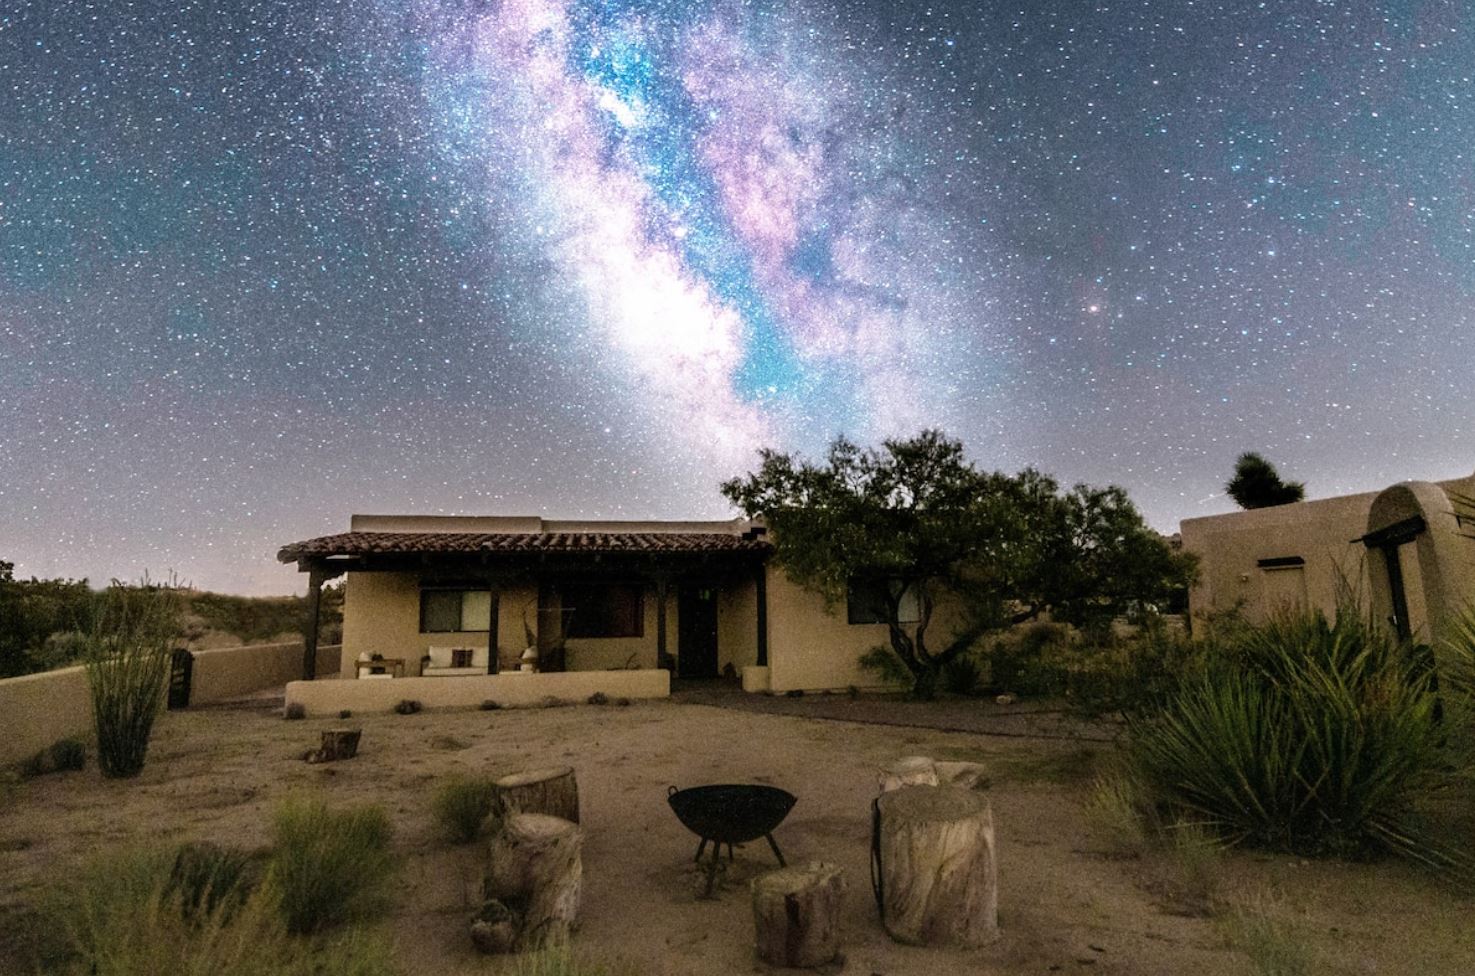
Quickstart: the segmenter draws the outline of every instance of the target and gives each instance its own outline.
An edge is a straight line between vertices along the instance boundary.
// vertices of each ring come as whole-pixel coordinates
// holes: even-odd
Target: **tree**
[[[1249,452],[1240,455],[1236,463],[1233,476],[1226,486],[1226,492],[1245,510],[1276,506],[1301,501],[1304,497],[1304,484],[1300,482],[1283,482],[1273,464],[1257,453]]]
[[[1176,554],[1146,526],[1121,489],[1080,486],[1063,495],[1055,481],[1029,468],[1015,476],[979,471],[965,459],[961,443],[931,429],[908,440],[886,440],[881,450],[863,450],[842,437],[833,443],[822,465],[770,450],[762,451],[760,470],[722,484],[721,491],[749,517],[762,517],[773,532],[776,562],[799,584],[821,594],[832,607],[858,582],[887,584],[872,588],[888,629],[891,649],[912,675],[914,696],[932,698],[942,666],[968,651],[986,633],[1051,612],[1061,619],[1081,622],[1118,613],[1129,601],[1160,599],[1192,574],[1192,558]],[[954,630],[935,639],[929,631],[939,599],[945,597],[961,611]],[[915,601],[916,622],[902,621],[902,604]]]

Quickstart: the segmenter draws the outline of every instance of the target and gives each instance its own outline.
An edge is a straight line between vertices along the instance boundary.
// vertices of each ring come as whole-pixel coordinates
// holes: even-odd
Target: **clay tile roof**
[[[571,553],[673,553],[766,552],[771,548],[769,542],[734,534],[711,532],[512,533],[408,532],[347,532],[289,544],[278,551],[278,559],[285,563],[309,557],[352,556],[371,554],[475,553],[484,552],[531,553],[544,552]]]

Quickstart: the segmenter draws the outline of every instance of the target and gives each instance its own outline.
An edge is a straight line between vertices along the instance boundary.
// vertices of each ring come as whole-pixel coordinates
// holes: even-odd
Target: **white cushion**
[[[437,668],[445,668],[451,665],[453,648],[449,646],[430,646],[427,650],[430,659],[430,667]]]
[[[455,646],[431,646],[426,649],[430,659],[425,671],[433,669],[439,670],[452,668],[453,651],[466,645]],[[488,649],[484,647],[473,647],[470,669],[457,669],[464,671],[472,669],[478,669],[484,672],[488,664]]]

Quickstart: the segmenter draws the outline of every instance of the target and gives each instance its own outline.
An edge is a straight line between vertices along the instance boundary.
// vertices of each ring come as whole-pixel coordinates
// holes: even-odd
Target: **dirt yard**
[[[845,973],[929,976],[940,974],[1073,973],[1193,976],[1252,972],[1244,954],[1229,945],[1221,922],[1186,906],[1160,863],[1111,857],[1083,809],[1094,770],[1112,747],[1101,742],[880,726],[791,714],[768,714],[678,702],[488,712],[458,711],[355,717],[365,734],[357,759],[318,767],[299,758],[333,720],[286,721],[266,710],[207,710],[163,716],[144,775],[132,782],[105,782],[94,768],[22,783],[5,799],[0,830],[0,910],[16,911],[82,859],[116,845],[196,839],[253,847],[266,844],[272,808],[290,792],[318,792],[336,804],[381,803],[394,821],[403,864],[398,904],[385,920],[403,973],[494,973],[500,964],[476,955],[466,929],[478,887],[477,847],[452,847],[437,836],[429,811],[436,786],[452,771],[500,773],[556,763],[576,767],[583,804],[585,903],[576,949],[648,976],[756,972],[747,881],[773,864],[763,841],[741,850],[714,900],[699,900],[700,879],[691,861],[696,844],[665,804],[667,787],[729,781],[769,782],[797,794],[798,804],[775,835],[791,863],[820,858],[842,865],[850,886],[844,919]],[[878,767],[910,754],[983,762],[998,834],[1001,941],[973,953],[910,948],[891,943],[877,922],[868,873],[869,815]],[[1213,870],[1218,892],[1267,889],[1275,893],[1317,953],[1317,973],[1459,975],[1475,972],[1474,905],[1403,864],[1310,864],[1283,857],[1235,853]],[[0,949],[0,973],[21,971]]]

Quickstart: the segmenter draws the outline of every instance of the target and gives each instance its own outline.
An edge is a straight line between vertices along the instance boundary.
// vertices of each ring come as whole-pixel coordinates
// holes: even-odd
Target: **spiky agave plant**
[[[1436,764],[1440,737],[1429,673],[1402,644],[1347,611],[1330,624],[1319,614],[1288,616],[1245,633],[1225,647],[1217,664],[1185,683],[1160,711],[1133,720],[1131,750],[1139,771],[1166,805],[1190,811],[1234,838],[1296,851],[1352,853],[1375,844],[1405,850],[1407,834],[1398,827],[1409,798]]]
[[[161,705],[169,666],[171,647],[180,632],[181,586],[175,581],[155,583],[146,578],[136,586],[114,581],[98,601],[87,642],[86,667],[98,744],[98,764],[105,777],[120,778],[136,776],[143,768],[155,720]]]

